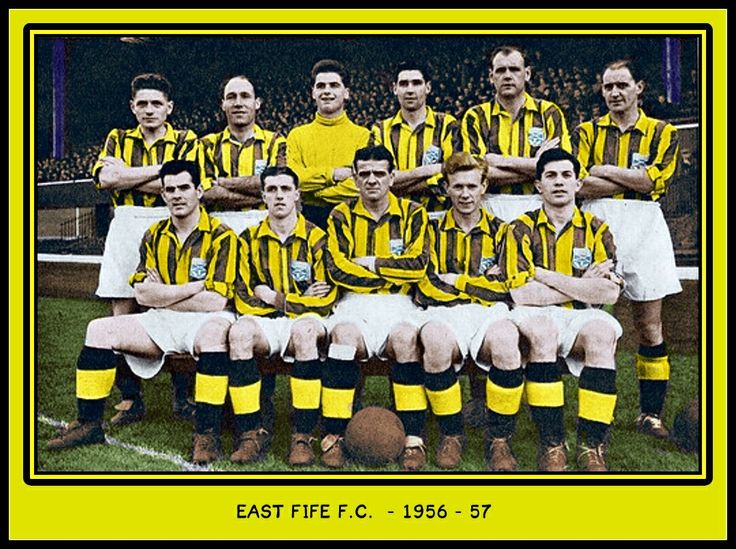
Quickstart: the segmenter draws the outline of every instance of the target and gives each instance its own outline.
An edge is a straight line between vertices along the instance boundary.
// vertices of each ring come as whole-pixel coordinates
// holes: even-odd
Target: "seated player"
[[[481,208],[488,167],[484,160],[465,153],[455,153],[444,163],[443,174],[452,206],[442,219],[430,222],[430,260],[426,277],[417,285],[416,302],[427,307],[424,326],[420,329],[420,340],[423,350],[424,384],[431,409],[437,417],[441,435],[435,463],[442,468],[456,468],[461,461],[464,441],[461,390],[456,374],[469,356],[488,373],[486,393],[491,439],[488,451],[488,467],[494,471],[508,471],[516,469],[516,461],[510,448],[509,441],[520,405],[523,381],[516,326],[508,318],[509,310],[504,301],[510,299],[497,262],[505,224]],[[417,414],[417,421],[423,420],[423,414]]]
[[[427,212],[419,204],[394,196],[390,191],[393,180],[393,156],[384,146],[358,149],[353,162],[353,173],[360,195],[356,200],[335,206],[328,219],[328,250],[326,261],[329,277],[345,292],[329,320],[330,345],[322,379],[322,425],[324,433],[321,462],[328,467],[341,468],[346,462],[343,437],[346,426],[352,415],[354,393],[359,377],[358,360],[366,360],[375,356],[395,359],[391,374],[397,411],[403,421],[407,434],[406,447],[400,459],[403,468],[412,470],[422,467],[425,461],[420,434],[408,419],[419,403],[426,407],[418,340],[418,311],[409,294],[413,285],[424,277],[428,258],[426,234]]]
[[[606,472],[605,440],[612,421],[617,397],[615,380],[616,374],[615,354],[617,341],[622,332],[619,322],[606,312],[590,306],[616,303],[623,283],[615,272],[615,244],[607,225],[589,213],[581,212],[575,205],[575,197],[582,184],[579,179],[580,165],[574,156],[560,149],[552,149],[540,155],[535,185],[543,200],[542,208],[522,215],[511,223],[507,232],[501,261],[515,306],[511,313],[521,335],[527,339],[530,347],[526,369],[526,395],[532,418],[539,430],[540,444],[538,466],[541,471],[563,471],[567,466],[565,434],[563,420],[564,388],[556,357],[563,357],[571,374],[579,377],[578,404],[578,465],[587,472]]]
[[[318,347],[326,338],[326,330],[320,317],[329,313],[337,295],[337,289],[327,282],[323,259],[326,238],[324,232],[298,213],[299,183],[297,175],[288,167],[268,167],[261,173],[262,197],[268,211],[268,217],[258,225],[247,228],[242,234],[238,277],[236,281],[235,303],[239,318],[229,331],[229,360],[208,371],[199,369],[195,385],[196,415],[193,460],[198,463],[207,463],[219,457],[219,425],[228,390],[233,407],[237,435],[231,460],[237,463],[249,463],[262,459],[268,450],[272,434],[263,426],[260,408],[261,377],[257,364],[257,357],[279,356],[294,363],[290,378],[294,423],[288,462],[292,465],[310,465],[315,459],[311,437],[318,423],[321,388],[321,364]]]
[[[227,328],[235,315],[226,309],[232,297],[236,271],[237,237],[229,228],[207,214],[200,204],[202,193],[198,166],[194,162],[175,160],[163,164],[159,174],[162,184],[161,194],[170,212],[170,217],[152,225],[144,235],[140,250],[141,261],[136,271],[130,278],[138,305],[151,308],[146,312],[95,319],[88,326],[84,346],[78,358],[76,384],[78,417],[47,444],[50,450],[103,442],[105,438],[102,423],[106,400],[110,394],[115,378],[117,355],[122,353],[134,373],[145,380],[159,373],[167,353],[190,353],[199,360],[198,369],[207,368],[207,362],[220,362],[227,352]]]

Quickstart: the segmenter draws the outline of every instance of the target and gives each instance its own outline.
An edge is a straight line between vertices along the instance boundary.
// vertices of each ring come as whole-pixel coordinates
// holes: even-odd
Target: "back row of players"
[[[268,205],[261,177],[266,166],[291,166],[305,217],[323,227],[331,210],[329,233],[335,252],[351,250],[343,267],[334,252],[326,255],[337,269],[326,279],[349,290],[331,318],[339,318],[340,311],[369,311],[378,301],[375,294],[409,294],[404,269],[390,266],[391,258],[402,258],[412,246],[405,226],[391,227],[391,217],[403,218],[393,199],[383,212],[356,211],[365,206],[366,194],[356,188],[355,152],[368,144],[383,143],[390,156],[391,197],[412,197],[434,212],[448,208],[452,194],[447,162],[458,148],[485,162],[458,172],[483,173],[486,212],[466,228],[456,218],[464,199],[451,200],[453,214],[444,216],[430,233],[438,280],[434,292],[416,291],[416,299],[422,306],[494,302],[484,292],[506,293],[509,285],[524,286],[526,277],[493,272],[492,263],[499,252],[489,222],[509,221],[542,205],[542,195],[533,194],[539,157],[547,150],[572,148],[581,165],[579,198],[588,198],[583,207],[606,220],[616,238],[618,261],[615,270],[626,280],[625,293],[631,300],[641,345],[637,357],[641,410],[636,427],[657,437],[668,436],[660,417],[670,370],[661,327],[661,298],[680,290],[668,231],[657,203],[675,169],[678,154],[677,133],[671,125],[649,118],[637,107],[644,85],[628,61],[610,63],[603,74],[603,94],[610,112],[575,129],[571,145],[561,110],[551,102],[531,98],[524,89],[531,72],[520,50],[507,47],[492,52],[490,78],[496,89],[495,100],[468,109],[459,127],[452,115],[435,112],[425,104],[432,87],[425,69],[408,63],[397,69],[394,88],[401,107],[395,117],[377,123],[371,132],[352,123],[343,109],[350,93],[344,68],[334,61],[323,61],[314,66],[312,94],[318,111],[313,122],[293,129],[286,140],[254,123],[260,103],[250,79],[235,76],[223,86],[222,107],[229,123],[225,131],[196,140],[191,132],[175,130],[165,122],[173,107],[167,83],[159,75],[142,75],[134,80],[131,107],[140,125],[133,130],[112,130],[94,171],[100,186],[111,190],[116,209],[108,240],[97,295],[113,298],[115,315],[133,312],[135,304],[127,278],[138,262],[137,245],[131,242],[130,230],[141,234],[152,220],[168,215],[170,209],[156,207],[161,201],[160,163],[173,158],[185,158],[198,162],[205,205],[237,230],[245,217],[232,211]],[[397,356],[392,375],[395,402],[409,435],[402,463],[407,470],[422,467],[424,456],[418,425],[427,404],[414,389],[421,386],[436,414],[445,419],[437,461],[451,467],[461,458],[462,425],[449,398],[450,368],[440,350],[419,356],[421,347],[403,344],[419,337],[425,349],[444,339],[424,328],[418,336],[409,329],[395,349],[412,350],[407,357]],[[535,240],[528,234],[521,239],[524,252],[539,254],[525,271],[540,283],[546,268],[572,275],[618,280],[608,267],[593,267],[614,254],[590,255],[594,244],[583,232],[568,241],[553,230]],[[125,423],[142,418],[143,408],[136,376],[118,374],[122,399],[112,423]],[[322,406],[343,415],[351,368],[343,367],[338,374],[322,376]],[[368,336],[336,324],[331,331],[331,359],[342,360],[343,347],[372,352]],[[532,355],[526,370],[528,399],[541,386],[541,403],[559,402],[547,386],[550,368],[538,368]],[[505,407],[500,416],[511,415],[518,385],[490,369],[487,397],[498,387]],[[278,294],[275,272],[286,272],[263,243],[257,278]],[[508,425],[491,438],[491,469],[504,470],[509,464],[494,465],[493,455],[508,455]],[[560,455],[560,436],[544,436],[539,468],[550,469],[549,456]],[[597,398],[593,389],[585,392],[587,405],[605,425],[611,399]],[[340,428],[332,428],[323,442],[323,460],[329,465],[331,449],[340,447]],[[291,276],[312,279],[309,264],[293,253],[290,260]],[[240,439],[262,450],[269,436],[256,428]],[[182,412],[187,405],[181,381],[175,381],[175,410]],[[593,301],[562,291],[545,303]],[[333,292],[329,285],[314,288],[302,282],[302,291],[316,292],[308,298],[323,298]],[[421,362],[428,373],[446,373],[442,381],[423,380]],[[381,308],[386,317],[403,314],[401,305]],[[488,279],[475,294],[467,277]],[[264,291],[252,294],[266,304],[277,298]],[[599,437],[593,437],[593,453],[603,460]],[[612,358],[599,357],[601,371],[612,368]],[[356,302],[362,293],[371,294],[371,306]],[[463,320],[464,311],[452,325],[476,325]],[[492,232],[488,243],[473,233]],[[370,271],[373,280],[365,286],[361,280]],[[506,289],[495,288],[501,275]],[[500,363],[519,361],[502,355]],[[381,274],[375,267],[388,260]],[[305,379],[316,380],[311,369]]]

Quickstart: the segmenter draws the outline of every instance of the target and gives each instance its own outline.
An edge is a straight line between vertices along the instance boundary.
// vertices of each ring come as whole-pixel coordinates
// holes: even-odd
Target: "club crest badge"
[[[426,166],[427,165],[436,164],[441,161],[442,153],[440,148],[432,144],[423,154],[422,165]]]
[[[646,168],[647,164],[649,160],[649,154],[632,153],[631,159],[631,163],[630,168],[633,169],[637,169]]]
[[[262,172],[266,169],[267,165],[267,160],[263,159],[257,160],[259,159],[255,160],[254,171],[254,175],[259,176],[260,176]]]
[[[197,257],[192,258],[190,266],[190,280],[202,280],[206,277],[207,269],[207,263],[205,259]]]
[[[589,249],[585,248],[573,248],[572,264],[575,269],[582,270],[587,269],[590,265],[592,261],[592,253]]]
[[[491,257],[483,257],[480,262],[479,271],[480,273],[484,273],[494,265],[496,264],[496,260],[495,255]]]
[[[404,244],[402,239],[392,239],[389,241],[390,253],[396,256],[404,254]]]
[[[290,264],[290,270],[292,278],[297,282],[308,282],[311,278],[311,265],[307,262],[292,260]]]
[[[545,133],[543,128],[539,127],[531,127],[528,132],[528,140],[529,144],[533,147],[539,147],[544,143],[545,139]]]

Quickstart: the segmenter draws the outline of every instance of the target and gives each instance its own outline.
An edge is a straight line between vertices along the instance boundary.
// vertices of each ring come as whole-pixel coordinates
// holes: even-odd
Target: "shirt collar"
[[[635,130],[645,135],[649,122],[649,118],[645,114],[642,109],[638,109],[638,118],[631,130]],[[599,119],[598,125],[604,127],[614,127],[618,128],[618,126],[612,118],[610,112]]]
[[[525,101],[522,110],[534,111],[538,111],[537,103],[534,100],[532,96],[525,92]],[[504,108],[501,105],[497,100],[493,100],[492,115],[498,115],[501,113],[508,113],[508,111]]]
[[[571,219],[572,225],[578,228],[582,228],[585,226],[585,222],[584,217],[581,211],[575,206],[573,213],[572,220]],[[541,208],[536,224],[538,226],[542,225],[546,225],[556,230],[553,224],[549,220],[544,209],[545,208]]]
[[[490,236],[491,234],[491,221],[493,220],[494,216],[486,211],[484,208],[481,208],[481,217],[477,224],[473,228],[471,232],[478,230]],[[440,225],[440,229],[443,231],[462,230],[457,224],[452,213],[454,208],[450,208],[444,216]]]
[[[306,241],[307,237],[306,219],[302,214],[298,214],[296,225],[290,236],[291,237],[299,238]],[[268,222],[268,216],[260,224],[256,234],[256,238],[269,237],[281,241],[281,239],[271,228]]]
[[[198,223],[195,231],[204,232],[211,232],[214,228],[212,220],[207,213],[202,205],[199,206],[200,215]],[[165,226],[165,231],[166,231],[176,235],[173,225],[171,216],[169,217]]]
[[[156,140],[155,143],[162,139],[163,141],[172,143],[176,143],[177,140],[175,131],[172,125],[165,121],[164,126],[166,131],[163,137]],[[132,137],[142,140],[144,140],[144,138],[140,124],[129,135]]]
[[[428,106],[425,107],[426,113],[426,117],[423,123],[426,127],[435,127],[436,123],[436,116],[432,108]],[[405,124],[409,125],[408,124],[402,115],[402,113],[400,109],[391,121],[390,125],[393,126]]]
[[[402,213],[398,198],[390,192],[388,193],[389,203],[387,210],[381,217],[382,218],[387,215],[401,217]],[[360,215],[369,219],[374,220],[373,216],[365,207],[361,197],[359,197],[353,209],[354,213]]]
[[[246,144],[251,138],[256,141],[260,141],[265,142],[266,140],[264,130],[258,125],[254,123],[253,133],[252,137],[246,140]],[[233,137],[229,127],[226,127],[223,132],[223,140],[228,140],[237,143],[243,144],[237,138]]]

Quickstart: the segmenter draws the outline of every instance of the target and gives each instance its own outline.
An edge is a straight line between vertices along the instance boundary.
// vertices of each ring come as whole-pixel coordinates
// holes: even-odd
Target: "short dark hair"
[[[415,60],[404,60],[398,64],[395,68],[394,73],[394,82],[398,81],[399,74],[403,71],[408,71],[415,70],[420,72],[425,82],[429,82],[431,80],[431,76],[426,66],[422,63]]]
[[[639,82],[641,79],[639,78],[640,74],[633,60],[626,58],[613,61],[609,63],[604,67],[604,71],[609,70],[628,69],[632,77],[635,82]]]
[[[134,98],[137,92],[144,89],[151,89],[161,91],[165,96],[167,100],[170,100],[172,87],[170,83],[163,75],[156,73],[145,73],[135,76],[131,83],[131,98]]]
[[[337,73],[340,77],[344,86],[349,88],[349,76],[344,66],[338,61],[331,59],[324,59],[319,61],[312,67],[311,74],[312,82],[315,82],[317,75],[324,73]]]
[[[357,170],[357,163],[360,161],[368,161],[372,160],[377,161],[387,161],[389,166],[389,172],[393,172],[394,168],[394,161],[393,156],[389,150],[383,145],[379,145],[375,146],[370,146],[359,149],[356,151],[353,162],[353,166],[354,170]]]
[[[525,67],[530,66],[528,58],[524,50],[520,47],[515,46],[511,45],[503,45],[497,47],[492,50],[488,57],[488,63],[490,68],[493,69],[493,62],[496,56],[500,53],[507,56],[517,51],[522,57]]]
[[[165,176],[177,175],[181,173],[186,172],[190,174],[193,183],[195,187],[198,187],[201,183],[199,167],[196,162],[185,160],[173,160],[163,163],[159,172],[159,177],[163,185]]]
[[[261,189],[265,188],[265,182],[266,178],[271,177],[275,177],[281,175],[286,175],[292,178],[295,188],[298,189],[299,187],[299,177],[292,169],[287,166],[267,166],[260,175]]]
[[[224,92],[227,85],[231,80],[236,79],[240,79],[248,81],[253,87],[255,94],[255,86],[252,80],[247,76],[240,74],[236,74],[238,75],[228,76],[222,81],[220,85],[220,99],[224,99]]]
[[[540,181],[546,165],[551,162],[560,161],[571,161],[575,175],[578,179],[580,172],[580,163],[574,155],[560,148],[553,148],[543,152],[539,158],[536,165],[536,180]]]

